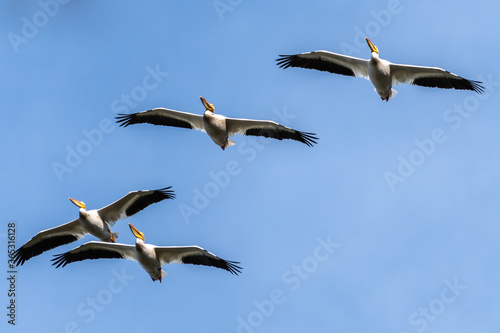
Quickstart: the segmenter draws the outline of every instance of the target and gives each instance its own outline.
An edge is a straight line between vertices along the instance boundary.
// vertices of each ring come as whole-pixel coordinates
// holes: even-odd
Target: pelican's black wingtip
[[[306,144],[307,146],[311,147],[315,146],[313,145],[318,143],[317,142],[316,140],[319,140],[315,133],[302,132],[298,132],[300,133],[300,141]]]
[[[276,59],[277,65],[281,68],[285,69],[291,67],[292,60],[294,56],[295,55],[279,55],[279,58]]]
[[[156,190],[156,191],[160,193],[164,196],[165,196],[165,199],[175,199],[176,197],[176,196],[173,190],[171,190],[172,186],[169,186],[164,188]]]
[[[61,253],[63,254],[58,254],[53,256],[55,257],[50,260],[53,261],[52,266],[56,266],[56,268],[63,267],[65,267],[67,264],[68,263],[66,259],[65,253]]]
[[[469,80],[470,83],[473,91],[477,93],[482,94],[484,92],[485,88],[482,84],[483,82],[471,80]]]
[[[235,275],[237,276],[242,273],[241,272],[243,268],[239,266],[240,262],[231,261],[227,261],[226,259],[227,268],[226,268],[230,273]]]
[[[115,118],[116,120],[117,118],[116,123],[118,123],[120,127],[126,127],[130,125],[132,120],[133,114],[118,114]]]
[[[21,266],[30,258],[26,258],[22,247],[17,250],[14,253],[11,259],[13,264],[17,267],[20,266]]]

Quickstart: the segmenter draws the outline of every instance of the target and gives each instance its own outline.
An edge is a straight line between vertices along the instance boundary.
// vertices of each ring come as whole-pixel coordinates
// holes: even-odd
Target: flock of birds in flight
[[[116,221],[132,216],[150,205],[168,199],[174,199],[175,195],[169,187],[156,190],[133,191],[111,204],[98,210],[86,210],[86,205],[81,201],[69,198],[79,209],[79,217],[71,222],[39,232],[15,252],[11,259],[17,266],[22,265],[29,259],[52,249],[78,240],[89,233],[101,241],[90,241],[68,252],[56,255],[52,260],[56,267],[63,267],[70,263],[89,259],[116,258],[134,260],[138,262],[154,281],[160,280],[167,275],[161,267],[169,263],[193,264],[217,267],[238,275],[242,269],[237,262],[225,260],[197,246],[157,246],[146,244],[144,234],[131,224],[128,225],[136,239],[135,246],[115,242],[118,235],[110,229]],[[378,48],[366,37],[371,53],[371,59],[367,60],[321,50],[293,55],[284,55],[276,60],[280,68],[298,67],[323,71],[349,76],[362,77],[370,80],[381,99],[387,101],[395,96],[397,92],[391,87],[401,83],[438,88],[467,90],[482,93],[484,89],[480,82],[466,79],[437,67],[429,67],[395,64],[379,58]],[[205,112],[201,115],[161,108],[130,114],[121,114],[117,116],[117,123],[124,127],[135,124],[144,123],[200,130],[206,132],[213,141],[224,150],[236,143],[228,138],[237,134],[268,137],[280,140],[287,139],[295,140],[312,147],[318,139],[314,133],[301,132],[271,121],[231,118],[216,114],[214,106],[200,96]]]

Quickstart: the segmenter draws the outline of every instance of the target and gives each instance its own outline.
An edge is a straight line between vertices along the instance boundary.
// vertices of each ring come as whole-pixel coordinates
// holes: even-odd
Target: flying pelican
[[[468,80],[457,75],[436,67],[429,67],[395,64],[379,58],[379,51],[367,37],[366,40],[371,51],[371,59],[367,60],[321,50],[294,55],[281,55],[276,61],[280,68],[299,67],[324,71],[349,76],[362,77],[371,81],[382,100],[387,101],[396,95],[397,91],[391,88],[394,85],[403,83],[429,87],[433,87],[449,89],[451,88],[465,90],[471,90],[481,94],[485,88],[479,84],[483,82]]]
[[[201,97],[200,98],[206,110],[203,116],[199,115],[162,108],[157,108],[132,114],[120,114],[116,117],[119,124],[124,127],[138,123],[148,123],[156,125],[161,125],[201,130],[207,133],[214,142],[223,149],[235,145],[234,141],[227,139],[230,137],[237,134],[269,137],[280,140],[285,139],[292,139],[306,144],[310,146],[318,140],[313,133],[300,132],[272,121],[264,121],[244,119],[230,118],[214,113],[215,109],[213,105],[207,102],[205,98]]]
[[[41,231],[38,233],[15,252],[11,260],[17,265],[22,265],[31,258],[56,247],[73,242],[83,237],[87,234],[91,234],[96,237],[105,242],[114,242],[118,235],[118,233],[110,231],[110,227],[117,221],[133,215],[152,204],[167,199],[174,199],[175,196],[170,186],[165,188],[156,190],[134,191],[130,192],[122,198],[111,204],[98,210],[86,210],[86,206],[84,202],[69,198],[70,201],[80,208],[78,218],[65,224],[49,229]]]
[[[135,246],[123,244],[92,241],[78,247],[68,252],[54,256],[52,260],[57,268],[61,266],[63,267],[70,263],[89,259],[116,258],[138,261],[145,271],[149,274],[153,281],[159,280],[160,281],[168,274],[162,270],[162,266],[171,263],[191,264],[200,265],[211,266],[224,269],[236,275],[241,272],[242,267],[236,266],[240,262],[227,261],[222,259],[198,246],[166,247],[155,246],[150,244],[145,243],[144,234],[129,223],[129,227],[136,238]]]

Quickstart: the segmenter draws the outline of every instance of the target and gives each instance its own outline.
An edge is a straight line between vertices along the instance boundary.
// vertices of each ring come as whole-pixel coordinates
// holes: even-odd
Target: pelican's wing
[[[152,204],[159,202],[166,199],[174,199],[175,195],[173,191],[168,189],[172,188],[170,187],[155,190],[133,191],[130,192],[122,198],[115,202],[107,206],[102,208],[97,211],[100,217],[111,226],[117,221],[133,215]]]
[[[236,275],[240,274],[242,268],[238,266],[239,262],[227,261],[222,259],[198,246],[186,246],[182,247],[155,247],[156,254],[162,266],[169,263],[191,264],[217,267],[228,271]]]
[[[29,259],[53,248],[73,242],[85,236],[87,232],[81,225],[77,218],[76,220],[67,223],[53,228],[41,231],[38,233],[15,252],[12,259],[16,266],[24,264]]]
[[[483,82],[468,80],[457,75],[440,68],[434,67],[414,66],[410,65],[390,64],[390,72],[392,76],[393,85],[403,83],[428,87],[433,87],[449,89],[471,90],[479,93],[483,93],[484,87],[480,84]]]
[[[135,253],[135,246],[126,244],[91,241],[65,253],[54,255],[52,266],[53,264],[56,268],[65,266],[70,263],[90,259],[118,258],[121,259],[136,260]]]
[[[349,76],[361,77],[369,79],[368,72],[368,60],[358,58],[344,55],[322,50],[309,52],[293,55],[280,55],[280,58],[276,59],[277,64],[280,68],[297,67],[312,69]]]
[[[226,118],[226,126],[229,137],[237,134],[268,137],[280,140],[285,139],[292,139],[304,143],[309,146],[318,143],[314,140],[318,140],[314,133],[301,132],[279,124],[272,121],[265,121],[245,119]]]
[[[204,131],[203,120],[203,116],[179,111],[162,108],[156,108],[154,109],[131,114],[119,114],[116,118],[118,123],[124,127],[134,124],[141,123],[148,123],[156,125],[160,125],[185,128],[201,130]]]

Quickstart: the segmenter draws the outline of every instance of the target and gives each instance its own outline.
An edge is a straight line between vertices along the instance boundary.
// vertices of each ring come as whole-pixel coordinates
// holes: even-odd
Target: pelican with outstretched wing
[[[91,234],[96,237],[105,242],[114,242],[118,235],[116,232],[111,232],[110,228],[117,221],[133,215],[152,204],[167,199],[175,199],[174,191],[170,190],[171,186],[165,188],[156,190],[134,191],[130,192],[122,198],[107,206],[97,210],[86,210],[86,206],[84,202],[70,198],[70,201],[80,208],[78,218],[65,224],[49,229],[41,231],[38,233],[15,252],[12,258],[13,262],[17,265],[22,265],[31,258],[56,247],[73,242],[83,237],[87,234]]]
[[[200,98],[206,110],[203,115],[194,114],[162,108],[158,108],[131,114],[120,114],[116,117],[119,124],[124,127],[139,123],[144,123],[200,130],[206,132],[215,143],[223,149],[235,145],[235,142],[228,138],[234,135],[239,134],[250,136],[260,136],[272,138],[280,140],[285,139],[290,139],[298,141],[310,146],[316,143],[317,138],[314,133],[301,132],[279,124],[273,121],[267,121],[233,118],[229,118],[219,114],[215,114],[215,109],[213,105],[207,102],[205,98],[201,97]]]
[[[52,259],[53,263],[57,267],[63,267],[70,263],[91,259],[117,258],[137,261],[150,276],[153,281],[159,280],[160,282],[167,274],[161,267],[167,264],[173,263],[203,265],[220,268],[228,271],[233,274],[238,275],[242,268],[238,266],[239,262],[228,261],[220,258],[198,246],[183,246],[179,247],[171,246],[167,247],[163,246],[156,246],[145,243],[145,238],[143,233],[129,223],[129,227],[136,238],[135,246],[123,244],[91,241],[85,244],[65,253],[57,255]]]
[[[378,49],[367,37],[366,40],[371,51],[371,59],[367,60],[335,53],[323,50],[292,55],[280,55],[280,58],[276,59],[277,65],[282,68],[297,67],[320,70],[342,75],[360,77],[370,80],[374,86],[375,90],[383,100],[387,101],[396,95],[397,91],[391,88],[392,86],[403,83],[428,87],[434,87],[448,89],[470,90],[478,93],[482,93],[484,88],[479,81],[468,80],[457,75],[440,68],[395,64],[380,58]]]

